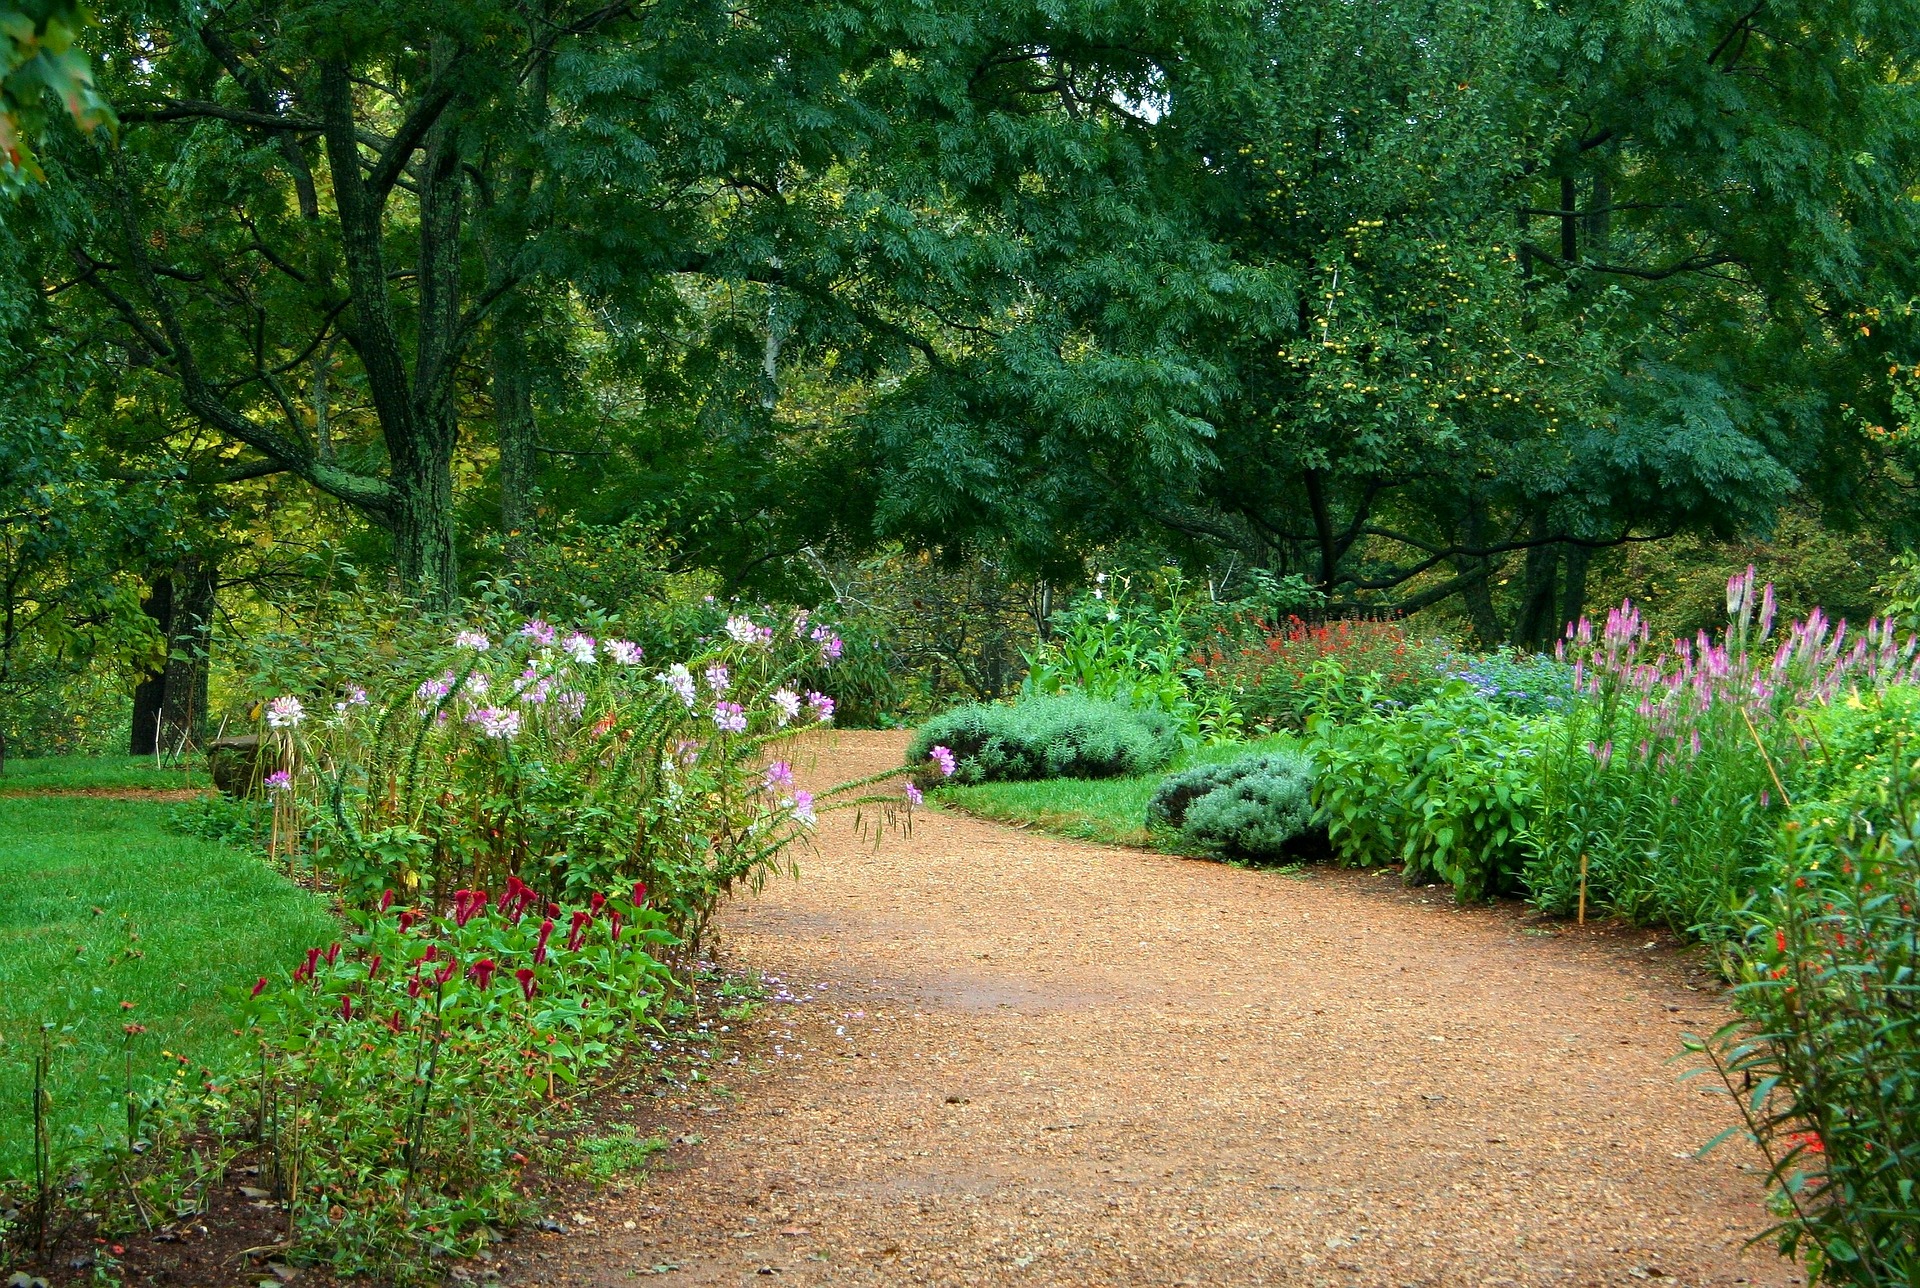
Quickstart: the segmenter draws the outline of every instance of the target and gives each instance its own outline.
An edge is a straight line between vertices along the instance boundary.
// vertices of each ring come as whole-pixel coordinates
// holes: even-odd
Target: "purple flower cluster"
[[[1631,733],[1622,729],[1639,762],[1651,760],[1662,766],[1692,760],[1703,750],[1702,732],[1722,713],[1732,717],[1731,736],[1773,726],[1791,709],[1828,701],[1848,686],[1877,687],[1920,680],[1920,663],[1913,638],[1900,641],[1893,621],[1874,619],[1862,630],[1850,633],[1845,621],[1834,624],[1817,608],[1773,642],[1777,606],[1772,586],[1759,587],[1751,566],[1728,583],[1729,626],[1718,639],[1704,632],[1659,651],[1651,646],[1651,629],[1630,600],[1613,609],[1598,632],[1587,618],[1570,626],[1555,655],[1571,659],[1574,690],[1601,701],[1604,710],[1631,716]],[[1588,748],[1603,768],[1614,758],[1612,739]]]

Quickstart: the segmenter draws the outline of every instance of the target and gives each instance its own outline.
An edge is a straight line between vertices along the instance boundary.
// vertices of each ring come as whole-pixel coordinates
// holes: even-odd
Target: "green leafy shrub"
[[[1147,773],[1164,766],[1181,747],[1179,731],[1167,713],[1074,695],[1027,698],[1012,705],[968,705],[937,716],[922,726],[908,748],[908,765],[924,766],[935,747],[948,748],[957,762],[951,781],[961,784],[1057,778],[1097,778]]]
[[[1882,690],[1854,689],[1829,704],[1809,708],[1797,723],[1811,754],[1791,768],[1788,785],[1792,793],[1795,815],[1804,824],[1842,822],[1856,812],[1880,808],[1899,782],[1903,770],[1901,746],[1920,728],[1920,686],[1896,684]]]
[[[1229,689],[1209,682],[1201,664],[1208,642],[1240,629],[1254,609],[1304,603],[1316,594],[1296,579],[1256,578],[1251,599],[1229,603],[1216,602],[1171,568],[1148,576],[1098,576],[1093,590],[1050,618],[1051,636],[1024,656],[1029,671],[1021,692],[1028,696],[1076,693],[1162,712],[1174,719],[1188,745],[1220,745],[1238,740],[1245,722]]]
[[[1779,880],[1749,911],[1743,978],[1733,994],[1743,1018],[1706,1041],[1692,1043],[1718,1072],[1770,1163],[1769,1176],[1781,1253],[1806,1258],[1810,1283],[1884,1285],[1920,1283],[1920,914],[1920,768],[1910,731],[1886,750],[1907,764],[1864,810],[1830,822],[1784,825]]]
[[[1399,713],[1365,707],[1346,723],[1319,714],[1309,720],[1309,750],[1316,773],[1314,796],[1338,862],[1360,867],[1401,860],[1407,882],[1446,881],[1463,902],[1518,890],[1525,853],[1521,836],[1539,801],[1537,778],[1540,749],[1556,729],[1551,721],[1524,719],[1500,709],[1463,681],[1454,680],[1436,697]]]
[[[1295,752],[1246,756],[1226,763],[1200,766],[1167,776],[1155,791],[1146,809],[1148,827],[1175,832],[1183,845],[1203,853],[1270,859],[1280,858],[1314,823],[1312,761]]]
[[[267,825],[266,810],[262,802],[249,799],[237,799],[217,794],[208,794],[177,805],[169,811],[167,822],[169,830],[181,834],[224,843],[243,849],[254,849],[260,844]]]

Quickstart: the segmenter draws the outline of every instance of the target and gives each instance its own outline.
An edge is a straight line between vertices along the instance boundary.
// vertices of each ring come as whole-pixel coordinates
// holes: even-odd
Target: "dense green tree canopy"
[[[209,7],[158,1],[104,6],[91,38],[117,135],[45,119],[47,181],[17,196],[5,222],[9,344],[43,369],[79,373],[35,404],[106,480],[165,488],[176,544],[135,541],[139,577],[195,548],[222,560],[257,529],[335,536],[430,596],[450,597],[476,568],[513,568],[558,528],[628,535],[733,585],[798,592],[821,556],[892,540],[947,553],[993,548],[1015,569],[1070,578],[1094,550],[1143,541],[1190,563],[1305,575],[1338,604],[1458,604],[1480,636],[1540,641],[1583,604],[1593,554],[1626,542],[1762,534],[1787,501],[1910,542],[1912,472],[1894,398],[1915,358],[1916,18],[1912,0],[1317,2],[1238,0],[866,0],[846,4],[448,0],[418,5],[268,0]],[[26,434],[26,401],[8,398],[8,433]]]

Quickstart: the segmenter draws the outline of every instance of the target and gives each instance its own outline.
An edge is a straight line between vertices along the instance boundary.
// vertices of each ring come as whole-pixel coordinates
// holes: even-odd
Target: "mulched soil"
[[[1767,1226],[1756,1155],[1733,1143],[1698,1161],[1693,1152],[1730,1121],[1731,1106],[1673,1062],[1684,1033],[1712,1031],[1728,1017],[1720,990],[1693,955],[1644,930],[1538,922],[1516,907],[1455,909],[1443,892],[1408,890],[1382,874],[1262,872],[1040,836],[953,814],[931,813],[879,843],[830,817],[798,882],[779,881],[723,918],[730,959],[768,972],[776,998],[753,1023],[740,1075],[727,1091],[676,1098],[650,1117],[681,1142],[638,1192],[572,1198],[556,1232],[517,1237],[493,1269],[507,1283],[817,1284],[1524,1285],[1798,1283],[1796,1268],[1746,1241]],[[903,735],[842,732],[816,744],[815,782],[834,782],[898,763]]]

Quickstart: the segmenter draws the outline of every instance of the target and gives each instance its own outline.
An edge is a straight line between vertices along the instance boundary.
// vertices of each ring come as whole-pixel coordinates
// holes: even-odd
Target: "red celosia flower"
[[[490,958],[482,958],[475,962],[467,971],[468,978],[472,980],[483,990],[488,988],[497,969],[496,963]]]
[[[320,948],[308,948],[305,963],[294,972],[293,978],[296,983],[313,978],[321,953]]]
[[[380,954],[373,954],[369,960],[368,971],[368,978],[372,979],[376,977],[381,967],[384,957]]]
[[[407,991],[410,998],[418,998],[422,988],[422,981],[417,973],[409,977],[407,985]]]
[[[384,1023],[393,1032],[397,1034],[402,1031],[403,1025],[400,1011],[396,1008]],[[418,980],[413,981],[417,987]]]
[[[256,984],[252,990],[252,996],[258,997],[264,991],[267,986],[267,978],[263,976],[258,978]]]
[[[330,967],[334,965],[340,952],[340,944],[336,942],[328,947],[325,954],[325,959]]]
[[[570,952],[578,950],[584,938],[585,930],[592,920],[592,914],[584,910],[576,910],[573,915],[567,944],[567,948]]]
[[[609,914],[610,933],[612,941],[618,942],[622,933],[624,918],[617,910]]]
[[[648,887],[645,882],[636,882],[633,888],[632,902],[635,909],[637,910],[645,905]]]
[[[537,988],[534,970],[523,967],[515,970],[514,975],[522,990],[524,997],[530,1001],[533,997]]]
[[[413,924],[419,920],[419,914],[410,909],[401,911],[398,918],[399,932],[403,934],[407,933]]]
[[[595,892],[591,895],[589,907],[591,912],[597,914],[605,902],[605,896],[599,892]]]
[[[451,978],[458,968],[457,960],[449,956],[443,966],[435,973],[434,977],[437,984],[443,985]]]
[[[351,1021],[353,1013],[353,1005],[351,996],[342,997],[340,1009],[340,1015],[343,1021]]]
[[[556,925],[550,917],[542,921],[533,955],[533,960],[536,965],[545,963],[547,955],[547,946],[549,938]]]
[[[379,911],[383,913],[391,908],[395,900],[395,893],[390,887],[383,891],[379,904]]]
[[[561,911],[560,905],[556,902],[549,902],[546,907],[546,915],[557,917]]]

